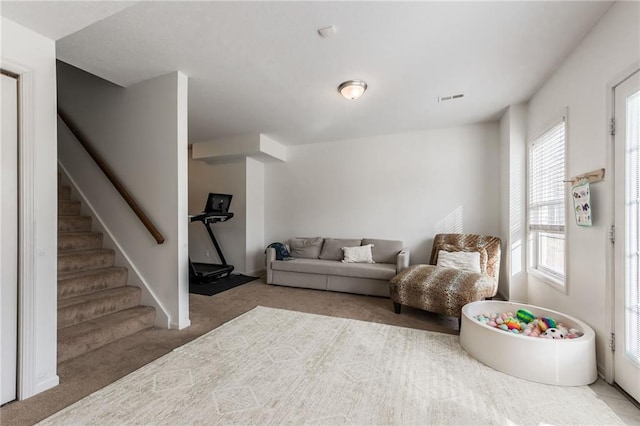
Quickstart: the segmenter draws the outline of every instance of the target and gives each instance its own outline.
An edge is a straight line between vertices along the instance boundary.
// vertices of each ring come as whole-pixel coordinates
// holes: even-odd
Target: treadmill
[[[205,207],[203,212],[195,215],[189,215],[189,222],[201,222],[205,227],[215,248],[219,258],[222,263],[218,264],[209,263],[193,262],[189,257],[190,275],[190,284],[202,284],[211,282],[229,276],[234,269],[234,266],[227,263],[221,248],[210,225],[215,223],[224,222],[233,218],[234,214],[228,211],[233,195],[227,194],[209,193]]]

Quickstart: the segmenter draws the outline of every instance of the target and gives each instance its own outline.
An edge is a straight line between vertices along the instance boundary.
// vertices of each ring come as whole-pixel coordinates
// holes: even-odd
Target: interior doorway
[[[614,196],[615,222],[614,267],[615,280],[614,289],[614,322],[615,340],[614,363],[614,381],[637,401],[640,401],[640,70],[636,70],[633,74],[614,88],[614,116],[615,124],[614,147],[615,191]]]
[[[0,405],[16,399],[17,385],[18,302],[18,137],[18,109],[19,83],[18,76],[3,70],[1,74],[2,122],[2,141],[0,149],[0,183],[2,202],[0,210],[0,275],[1,281],[0,293],[1,313],[0,323],[1,327],[0,334]]]

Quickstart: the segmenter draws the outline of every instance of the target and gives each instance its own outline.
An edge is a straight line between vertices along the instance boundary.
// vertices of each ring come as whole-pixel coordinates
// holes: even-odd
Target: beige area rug
[[[624,424],[589,387],[560,387],[538,384],[509,376],[485,366],[469,356],[460,346],[456,336],[366,322],[261,307],[257,307],[59,412],[40,423],[44,425],[112,425],[135,424],[164,425],[219,424],[266,425],[270,424],[321,425],[346,424],[363,425],[386,424],[470,424],[528,425],[551,424]]]

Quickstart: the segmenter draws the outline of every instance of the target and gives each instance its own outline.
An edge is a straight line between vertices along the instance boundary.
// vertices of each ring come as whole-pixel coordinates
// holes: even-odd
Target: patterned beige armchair
[[[497,294],[501,252],[500,239],[496,237],[468,234],[437,234],[434,238],[433,248],[431,254],[430,265],[412,265],[394,277],[390,282],[390,293],[396,313],[400,313],[402,305],[408,306],[444,315],[460,317],[462,307],[468,303],[492,297]],[[440,266],[436,266],[440,250],[451,252],[478,252],[480,256],[480,273]]]

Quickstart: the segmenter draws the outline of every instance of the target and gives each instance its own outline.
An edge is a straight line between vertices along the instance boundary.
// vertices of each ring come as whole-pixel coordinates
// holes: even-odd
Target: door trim
[[[615,332],[615,265],[614,246],[609,240],[608,234],[610,227],[615,224],[615,136],[610,134],[609,127],[610,120],[614,117],[615,107],[615,91],[616,87],[623,83],[640,69],[640,61],[635,61],[612,79],[606,88],[606,115],[604,125],[607,130],[606,133],[608,146],[606,150],[607,155],[606,164],[609,171],[608,176],[611,178],[605,180],[607,190],[611,196],[609,202],[609,215],[611,223],[607,225],[605,238],[607,242],[606,255],[606,277],[608,289],[606,296],[605,306],[608,311],[605,314],[605,330],[609,330],[610,335]],[[607,383],[613,384],[615,379],[614,374],[614,354],[611,349],[604,352],[604,370],[601,375]]]
[[[19,76],[18,91],[18,197],[19,201],[18,224],[18,354],[17,400],[23,400],[38,393],[38,383],[35,369],[36,309],[35,285],[37,281],[35,264],[36,259],[35,222],[35,201],[34,176],[35,172],[34,127],[34,80],[33,71],[18,64],[2,59],[2,69]]]
[[[2,238],[12,242],[2,248],[12,252],[3,254],[2,265],[11,271],[7,275],[3,275],[3,279],[9,279],[0,290],[0,300],[3,311],[0,316],[2,345],[8,345],[1,350],[0,376],[0,404],[12,402],[18,398],[17,384],[18,380],[18,351],[19,293],[18,270],[19,254],[18,233],[19,215],[18,206],[19,202],[18,179],[18,150],[20,137],[19,132],[19,94],[20,76],[0,68],[0,72],[2,79],[2,91],[6,90],[11,83],[11,91],[16,98],[10,101],[15,110],[5,116],[10,117],[15,129],[7,134],[3,131],[3,137],[11,135],[8,141],[3,140],[2,165],[12,163],[10,174],[2,175],[2,184],[3,190],[7,187],[6,178],[12,187],[6,195],[10,203],[9,208],[14,211],[10,213],[2,208],[2,222],[7,221],[7,225],[12,228],[10,236],[3,234]],[[8,124],[3,113],[2,125]],[[5,107],[5,97],[3,92],[2,106]],[[10,259],[13,266],[9,266],[5,261]],[[5,219],[4,213],[9,215],[9,219]],[[4,311],[9,312],[8,316]]]

